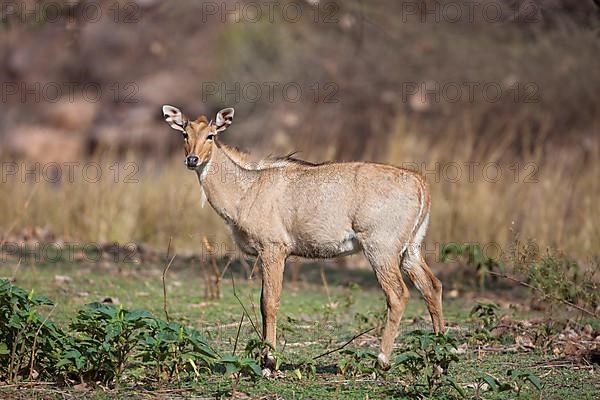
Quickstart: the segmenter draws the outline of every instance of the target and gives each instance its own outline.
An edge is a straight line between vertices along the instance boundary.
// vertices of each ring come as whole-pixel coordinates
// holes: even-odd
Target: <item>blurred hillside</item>
[[[387,162],[422,171],[432,185],[434,209],[429,243],[463,240],[494,241],[504,245],[517,233],[588,254],[600,245],[599,213],[600,103],[600,8],[595,0],[376,1],[205,1],[113,0],[101,1],[26,1],[2,1],[0,24],[0,78],[2,82],[2,104],[0,108],[0,154],[3,161],[22,160],[27,163],[69,162],[82,160],[135,161],[140,185],[90,184],[56,186],[52,184],[33,190],[18,174],[3,180],[0,225],[7,230],[41,225],[61,235],[86,240],[139,241],[162,245],[172,236],[183,242],[209,231],[221,238],[223,227],[210,211],[198,209],[199,194],[195,177],[183,168],[181,138],[162,121],[161,104],[179,105],[191,118],[205,113],[210,119],[219,108],[235,106],[237,118],[222,140],[261,155],[299,151],[298,157],[313,161],[360,159]],[[500,168],[501,179],[491,179],[484,165]],[[458,180],[452,174],[455,163],[461,168]],[[471,165],[476,165],[475,178],[467,177]]]
[[[120,151],[135,149],[164,157],[179,148],[178,138],[168,132],[160,119],[160,104],[177,104],[194,116],[231,105],[237,107],[236,129],[231,131],[231,142],[266,152],[302,150],[307,158],[383,158],[381,143],[389,138],[399,120],[428,140],[470,129],[480,138],[511,135],[510,148],[519,152],[533,141],[569,143],[585,152],[585,138],[597,133],[599,118],[597,95],[600,88],[598,8],[592,0],[553,0],[541,1],[489,0],[476,3],[449,1],[384,1],[375,5],[357,1],[338,2],[306,1],[265,3],[237,1],[30,1],[3,1],[0,50],[3,97],[0,111],[2,148],[7,156],[49,160],[80,158],[100,149]]]

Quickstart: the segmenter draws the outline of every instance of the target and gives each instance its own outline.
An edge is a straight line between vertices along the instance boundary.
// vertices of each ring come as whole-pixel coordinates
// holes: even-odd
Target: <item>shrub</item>
[[[176,375],[178,379],[184,374],[196,378],[203,372],[211,372],[219,357],[199,331],[175,322],[166,322],[143,310],[130,310],[108,304],[92,303],[80,309],[70,324],[70,334],[65,333],[38,312],[38,307],[54,305],[47,297],[35,295],[33,291],[29,293],[5,280],[0,280],[0,377],[9,382],[14,382],[23,376],[53,378],[61,376],[65,379],[86,382],[99,382],[110,385],[121,380],[126,372],[133,375],[142,370],[137,367],[151,366],[158,381],[165,375],[169,380]],[[220,363],[226,367],[229,360],[225,359]],[[253,372],[258,365],[248,365]]]
[[[490,272],[494,272],[504,267],[501,261],[484,255],[481,248],[478,244],[467,244],[463,245],[455,243],[447,243],[442,246],[440,258],[441,262],[448,262],[453,259],[457,258],[463,261],[467,267],[475,269],[477,280],[480,290],[485,289],[485,284],[490,275]]]
[[[178,378],[182,373],[197,378],[201,371],[210,372],[218,357],[217,352],[212,349],[205,338],[196,330],[182,325],[176,322],[167,322],[163,320],[154,318],[149,324],[149,329],[143,334],[140,355],[144,364],[152,367],[155,372],[156,378],[160,381],[164,375],[170,380],[176,373]]]
[[[121,306],[117,307],[108,304],[90,303],[79,311],[70,325],[74,335],[73,339],[62,354],[58,367],[65,368],[67,374],[76,375],[82,380],[100,381],[109,384],[115,379],[119,380],[131,359],[133,352],[144,337],[144,332],[149,329],[152,317],[148,312],[141,310],[128,311]]]
[[[575,260],[563,254],[550,250],[538,262],[530,264],[526,271],[527,281],[534,289],[532,294],[541,301],[567,302],[580,305],[589,310],[595,310],[600,304],[600,288],[594,276],[600,269],[597,263],[584,271]]]
[[[359,375],[374,374],[380,374],[381,370],[375,367],[375,364],[377,359],[377,355],[367,350],[357,349],[345,349],[340,353],[345,356],[345,357],[338,361],[337,367],[341,374],[347,377],[351,377]]]
[[[456,339],[446,335],[437,335],[431,332],[414,331],[408,335],[404,352],[396,358],[394,367],[409,376],[409,381],[404,394],[412,398],[434,397],[439,398],[439,390],[445,387],[451,388],[464,398],[464,389],[447,374],[452,363],[457,362],[459,359],[456,353]]]
[[[50,321],[41,315],[38,310],[41,307],[54,305],[47,297],[36,295],[33,290],[29,293],[5,280],[0,280],[0,376],[8,382],[13,382],[24,376],[28,375],[33,378],[38,374],[46,378],[53,374],[55,366],[59,359],[60,349],[64,346],[65,334]]]
[[[481,375],[478,379],[476,388],[475,398],[481,398],[479,394],[483,391],[488,391],[496,393],[510,392],[515,394],[516,398],[520,398],[522,391],[527,385],[531,385],[536,390],[540,391],[542,387],[539,377],[529,372],[526,372],[510,369],[506,371],[507,379],[501,379],[488,374]]]

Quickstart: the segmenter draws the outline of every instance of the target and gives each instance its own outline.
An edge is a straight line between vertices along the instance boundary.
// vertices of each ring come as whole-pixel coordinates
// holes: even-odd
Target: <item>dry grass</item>
[[[10,180],[1,186],[0,213],[0,225],[4,232],[18,219],[14,233],[33,226],[48,229],[60,238],[84,243],[114,241],[122,243],[137,242],[163,247],[172,235],[175,248],[201,251],[201,239],[204,234],[219,244],[227,240],[217,216],[208,207],[200,208],[200,192],[196,176],[186,170],[181,163],[173,160],[162,166],[147,164],[135,174],[132,182],[125,180],[123,174],[116,181],[111,168],[115,163],[108,159],[97,160],[104,175],[97,183],[82,178],[82,174],[75,174],[74,181],[52,184],[42,177],[37,184],[20,178]],[[33,190],[35,190],[25,214],[22,206]]]
[[[600,197],[600,140],[588,142],[587,159],[581,158],[576,150],[548,151],[538,146],[519,156],[502,145],[502,141],[477,141],[475,133],[465,130],[460,136],[451,134],[433,144],[423,139],[403,120],[399,120],[386,146],[387,154],[382,161],[417,169],[426,175],[432,189],[433,213],[426,245],[427,255],[437,255],[440,244],[451,241],[488,243],[491,252],[498,246],[507,250],[516,232],[522,237],[535,239],[541,247],[550,246],[557,247],[582,258],[597,254],[600,243],[600,218],[597,201]],[[48,228],[60,238],[82,242],[117,241],[123,243],[135,241],[162,248],[171,236],[177,250],[202,252],[202,237],[206,235],[221,253],[234,250],[224,224],[208,205],[201,209],[199,184],[195,175],[184,168],[179,157],[160,164],[146,163],[134,176],[135,182],[125,181],[125,162],[120,162],[120,177],[115,183],[113,160],[105,158],[96,161],[102,166],[103,177],[98,183],[82,179],[81,169],[76,169],[74,181],[54,184],[42,178],[38,183],[10,177],[0,188],[0,227],[10,241],[9,228],[15,224],[14,234],[28,227]],[[496,181],[493,177],[499,169],[503,175]],[[509,143],[515,138],[506,138],[505,142]],[[28,208],[22,207],[30,199]]]
[[[477,242],[493,251],[496,244],[507,251],[517,233],[524,238],[533,238],[542,249],[547,246],[556,247],[583,258],[596,254],[600,244],[599,213],[597,201],[600,197],[600,184],[597,178],[600,173],[600,140],[589,141],[587,161],[577,149],[546,149],[541,146],[530,146],[519,155],[507,145],[515,141],[510,135],[502,139],[478,141],[475,133],[466,128],[461,136],[451,134],[433,145],[422,140],[401,122],[396,129],[395,137],[388,145],[387,161],[398,165],[409,160],[427,177],[432,189],[432,218],[426,243],[431,251],[436,245],[450,241]],[[495,178],[497,171],[501,171],[501,176]],[[461,178],[455,179],[459,170]]]
[[[23,81],[34,85],[42,75],[45,80],[59,82],[85,81],[139,85],[139,103],[123,105],[106,96],[104,102],[85,106],[98,114],[96,119],[85,118],[77,129],[66,123],[84,112],[68,112],[56,129],[78,136],[102,138],[106,131],[119,133],[103,144],[113,149],[146,149],[136,183],[125,183],[125,169],[115,183],[111,157],[97,160],[102,167],[103,179],[95,183],[83,181],[80,167],[74,183],[27,182],[0,175],[0,239],[8,239],[28,227],[45,227],[61,238],[84,242],[141,242],[163,249],[170,236],[177,250],[202,251],[201,238],[206,235],[219,252],[233,249],[224,225],[209,207],[200,208],[200,192],[195,175],[184,168],[179,157],[155,163],[146,160],[169,152],[176,139],[160,119],[151,117],[165,101],[182,106],[191,114],[212,113],[225,105],[234,105],[240,122],[223,140],[247,146],[260,153],[302,151],[301,156],[313,161],[328,159],[363,159],[415,167],[427,176],[433,192],[433,215],[426,244],[429,257],[437,253],[438,244],[450,241],[496,243],[505,250],[516,234],[537,240],[540,246],[555,246],[582,258],[597,254],[600,243],[600,182],[600,125],[597,96],[600,79],[596,15],[590,12],[592,4],[575,7],[566,2],[535,23],[468,21],[405,20],[404,2],[391,1],[365,8],[362,2],[337,2],[336,23],[315,23],[310,17],[291,24],[279,15],[274,23],[226,23],[215,17],[198,26],[199,4],[184,1],[177,7],[158,7],[144,14],[138,24],[119,25],[120,47],[101,40],[83,41],[49,21],[33,29],[17,24],[3,26],[9,38],[0,45],[0,53],[10,55],[27,48],[33,59],[25,63],[6,62],[0,73],[9,83],[17,72]],[[477,89],[473,99],[433,101],[427,109],[418,111],[407,96],[405,84],[495,83],[504,89],[501,101],[490,101]],[[58,118],[51,104],[21,104],[14,98],[0,109],[0,139],[19,134],[13,128],[27,123],[25,132],[38,132],[36,123],[46,127]],[[227,88],[253,83],[299,84],[304,90],[300,101],[284,101],[278,90],[274,102],[265,93],[257,100],[228,96],[223,89],[213,96],[198,96],[205,82],[224,83]],[[51,146],[62,151],[53,158],[47,134],[42,144],[26,134],[19,136],[34,152],[29,158],[69,159],[65,143]],[[75,43],[65,56],[48,63],[46,53],[33,46],[37,34],[54,39],[42,46],[50,53],[65,51],[64,41]],[[96,24],[93,28],[108,35],[117,34],[112,24]],[[162,21],[160,37],[169,37],[168,41],[157,40],[155,19]],[[324,101],[329,83],[336,89],[331,102]],[[500,169],[502,177],[493,183],[482,174],[493,174]],[[98,56],[111,61],[109,67],[93,62]],[[534,102],[523,90],[534,85]],[[9,72],[19,63],[30,68]],[[167,146],[162,139],[166,135],[173,137]],[[454,180],[458,166],[462,177]],[[1,151],[8,154],[6,140]],[[305,15],[312,15],[307,3]],[[154,47],[158,54],[146,54]]]

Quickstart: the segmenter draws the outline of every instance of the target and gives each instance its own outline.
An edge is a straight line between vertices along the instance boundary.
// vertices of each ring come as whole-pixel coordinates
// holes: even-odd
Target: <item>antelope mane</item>
[[[297,153],[295,151],[283,156],[270,156],[260,159],[253,158],[251,154],[234,147],[226,145],[219,141],[219,146],[229,158],[242,167],[251,170],[259,170],[271,168],[281,168],[293,166],[315,167],[328,163],[314,163],[296,158],[293,156]]]

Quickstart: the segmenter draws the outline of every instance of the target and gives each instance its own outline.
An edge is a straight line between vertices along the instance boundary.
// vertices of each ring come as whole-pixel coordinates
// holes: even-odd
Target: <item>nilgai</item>
[[[442,310],[442,285],[431,271],[421,254],[420,247],[427,229],[430,212],[430,195],[425,181],[418,173],[388,165],[363,162],[313,164],[290,157],[268,158],[253,163],[247,154],[226,145],[218,137],[232,124],[234,108],[222,109],[211,122],[204,115],[191,121],[177,108],[165,104],[163,110],[164,118],[172,128],[182,133],[185,147],[185,166],[198,174],[202,192],[202,199],[206,199],[231,230],[234,239],[243,252],[260,258],[262,266],[261,310],[264,340],[276,347],[276,315],[279,308],[286,257],[292,255],[310,258],[330,258],[362,251],[368,260],[386,297],[387,315],[378,362],[383,369],[388,367],[394,341],[409,295],[401,271],[408,276],[423,296],[432,319],[434,332],[438,333],[444,330]],[[266,351],[264,363],[267,368],[273,368],[275,359]]]

